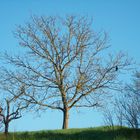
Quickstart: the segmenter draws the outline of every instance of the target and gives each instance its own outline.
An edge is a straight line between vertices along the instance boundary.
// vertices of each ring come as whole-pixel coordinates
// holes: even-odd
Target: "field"
[[[34,132],[22,132],[10,133],[7,139],[5,137],[3,134],[0,134],[0,140],[140,140],[140,130],[136,130],[128,128],[123,127],[125,128],[115,127],[114,129],[107,127],[98,127],[94,128],[89,128],[77,129],[59,130],[38,131]]]

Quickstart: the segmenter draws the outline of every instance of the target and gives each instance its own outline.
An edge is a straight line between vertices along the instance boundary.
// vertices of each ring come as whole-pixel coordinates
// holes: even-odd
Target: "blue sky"
[[[140,61],[140,27],[140,0],[26,0],[22,1],[16,0],[1,0],[0,7],[0,52],[7,51],[11,53],[18,52],[18,41],[13,37],[12,30],[13,32],[18,24],[22,25],[29,20],[31,15],[56,15],[63,16],[72,14],[77,15],[87,15],[93,17],[93,28],[97,31],[104,30],[108,32],[110,37],[110,43],[112,46],[112,51],[117,51],[122,50],[128,53],[138,64]],[[25,130],[51,129],[56,129],[61,128],[62,116],[61,112],[53,111],[48,110],[39,117],[35,114],[28,114],[19,120],[14,121],[11,125],[10,130],[20,131]],[[70,118],[70,127],[91,127],[101,125],[103,124],[103,120],[99,113],[94,110],[84,110],[84,109],[79,112],[75,111],[71,111]]]

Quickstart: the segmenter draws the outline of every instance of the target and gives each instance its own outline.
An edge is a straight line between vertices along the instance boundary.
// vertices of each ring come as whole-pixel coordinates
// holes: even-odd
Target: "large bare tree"
[[[68,129],[69,110],[75,107],[95,107],[100,105],[102,99],[107,100],[107,99],[103,97],[109,93],[108,89],[114,89],[118,88],[118,82],[117,78],[121,70],[125,69],[130,63],[126,57],[123,53],[119,53],[114,55],[107,55],[106,50],[109,46],[107,34],[102,32],[98,33],[92,28],[92,21],[85,17],[81,17],[69,16],[65,18],[55,17],[39,17],[32,17],[32,21],[28,23],[24,26],[18,26],[15,35],[19,40],[19,46],[25,48],[22,53],[18,57],[6,55],[6,59],[17,68],[16,74],[13,73],[9,76],[13,77],[28,87],[27,88],[23,98],[22,99],[31,103],[40,105],[40,106],[48,108],[62,111],[63,115],[63,124],[62,129]]]

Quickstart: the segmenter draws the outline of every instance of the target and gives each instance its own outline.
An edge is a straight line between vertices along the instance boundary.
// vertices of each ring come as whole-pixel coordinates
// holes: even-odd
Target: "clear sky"
[[[108,32],[110,37],[110,42],[112,46],[113,50],[117,51],[122,50],[128,53],[132,57],[139,63],[140,55],[140,0],[22,0],[24,1],[18,0],[3,0],[5,1],[0,0],[0,51],[7,51],[11,53],[18,52],[18,45],[17,41],[13,36],[12,31],[14,31],[17,25],[24,25],[24,23],[28,21],[31,15],[56,15],[63,16],[72,14],[79,15],[85,15],[92,16],[94,21],[93,26],[97,31],[104,30]],[[28,114],[19,120],[14,121],[11,126],[10,130],[20,131],[25,130],[29,130],[52,129],[56,129],[61,128],[62,120],[62,113],[55,111],[50,111],[48,110],[39,117],[35,114]],[[84,110],[84,109],[79,112],[75,111],[70,111],[70,127],[91,127],[100,125],[104,124],[101,115],[93,110],[94,109],[88,110]]]

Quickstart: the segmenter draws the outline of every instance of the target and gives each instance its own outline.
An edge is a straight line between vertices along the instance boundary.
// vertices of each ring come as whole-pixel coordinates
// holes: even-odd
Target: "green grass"
[[[113,129],[112,129],[108,127],[97,127],[95,128],[76,129],[60,130],[52,130],[46,131],[28,132],[24,132],[10,133],[7,139],[8,140],[140,140],[140,130],[135,130],[128,128],[122,127],[124,128],[116,127]],[[0,134],[0,140],[6,140],[6,139],[3,134]]]

